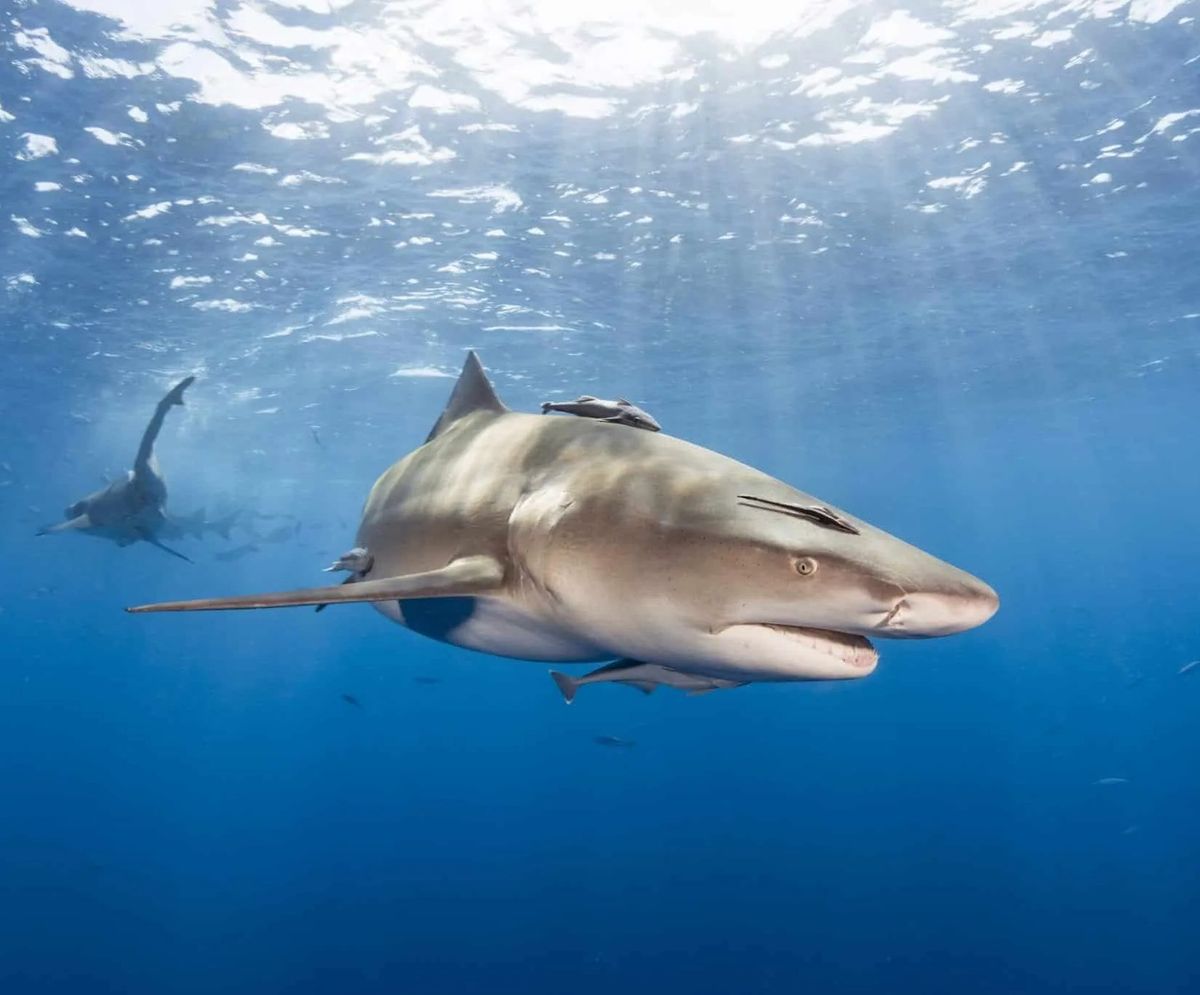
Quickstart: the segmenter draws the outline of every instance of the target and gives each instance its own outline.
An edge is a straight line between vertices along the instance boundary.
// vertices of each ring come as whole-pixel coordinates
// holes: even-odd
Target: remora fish
[[[554,419],[508,411],[471,352],[446,408],[423,445],[381,475],[366,501],[355,544],[372,558],[369,571],[349,585],[138,606],[132,612],[190,611],[369,602],[389,618],[433,639],[496,655],[555,662],[634,660],[732,683],[859,678],[873,671],[878,657],[867,636],[906,638],[960,633],[986,622],[998,607],[997,595],[985,582],[757,470],[681,439],[570,418]]]
[[[580,687],[595,683],[618,683],[638,689],[646,694],[651,694],[660,685],[686,691],[693,696],[714,690],[741,686],[742,682],[683,672],[662,666],[626,660],[621,660],[599,668],[579,678],[555,671],[550,672],[566,703],[573,701]]]
[[[543,415],[552,411],[570,414],[643,429],[656,432],[661,431],[661,427],[657,421],[645,411],[623,398],[612,400],[601,399],[588,395],[583,395],[572,402],[542,402],[541,406]]]

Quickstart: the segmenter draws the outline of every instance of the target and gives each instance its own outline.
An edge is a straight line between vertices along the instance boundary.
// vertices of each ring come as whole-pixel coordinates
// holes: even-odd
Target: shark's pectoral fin
[[[38,536],[90,528],[93,524],[88,514],[84,512],[71,519],[53,525],[40,528],[37,533]]]
[[[492,556],[480,555],[460,558],[440,569],[395,577],[359,581],[350,585],[322,587],[240,596],[159,603],[126,608],[131,613],[247,609],[361,602],[376,602],[414,598],[449,597],[489,594],[501,589],[504,579],[504,566]]]
[[[565,703],[569,704],[572,703],[580,685],[578,680],[568,675],[558,671],[549,671],[551,676],[563,697]]]

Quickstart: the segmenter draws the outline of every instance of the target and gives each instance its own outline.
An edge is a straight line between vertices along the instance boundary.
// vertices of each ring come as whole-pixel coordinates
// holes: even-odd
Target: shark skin
[[[702,678],[717,687],[754,682],[860,678],[874,671],[878,656],[868,637],[919,638],[959,633],[984,623],[998,608],[998,596],[985,582],[813,496],[733,459],[669,435],[583,418],[550,418],[509,411],[498,398],[474,353],[470,353],[446,408],[423,445],[383,472],[366,499],[355,545],[370,557],[368,569],[343,586],[143,605],[131,612],[215,610],[367,602],[394,622],[451,645],[500,656],[561,663],[625,660]]]

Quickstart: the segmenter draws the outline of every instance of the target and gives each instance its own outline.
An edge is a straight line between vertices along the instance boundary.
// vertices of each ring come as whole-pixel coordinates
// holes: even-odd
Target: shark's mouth
[[[870,670],[877,664],[878,654],[870,641],[863,636],[832,630],[790,626],[772,623],[757,623],[759,627],[786,635],[801,644],[807,649],[823,653],[854,668]]]

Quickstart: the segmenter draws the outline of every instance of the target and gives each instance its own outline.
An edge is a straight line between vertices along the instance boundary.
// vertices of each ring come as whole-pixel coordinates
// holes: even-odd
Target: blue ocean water
[[[730,993],[1180,993],[1200,991],[1200,828],[1198,627],[1200,348],[1200,51],[1195,4],[1164,0],[735,3],[345,2],[341,0],[7,0],[0,37],[0,522],[5,560],[0,630],[0,993]],[[352,544],[362,502],[380,471],[425,440],[468,348],[476,348],[510,407],[583,393],[634,398],[676,435],[757,466],[985,578],[1001,594],[1001,611],[982,628],[942,640],[879,642],[880,667],[860,682],[756,685],[697,697],[596,686],[565,707],[543,665],[488,657],[421,639],[365,607],[135,618],[120,610],[139,601],[302,587]],[[65,506],[127,468],[155,402],[184,374],[198,377],[157,445],[173,514],[237,515],[229,532],[175,543],[194,563],[76,535],[35,537]]]

